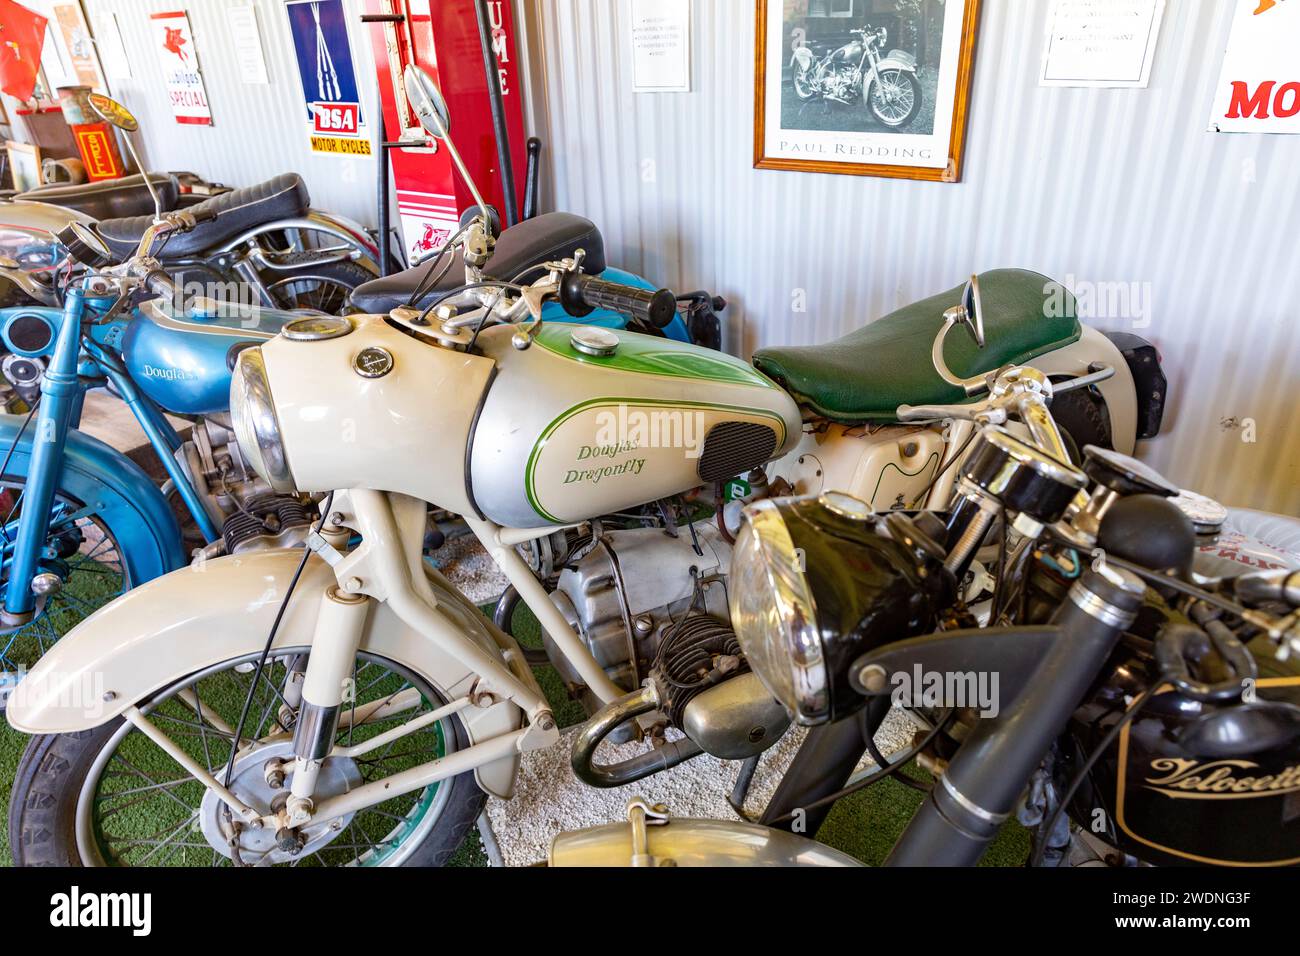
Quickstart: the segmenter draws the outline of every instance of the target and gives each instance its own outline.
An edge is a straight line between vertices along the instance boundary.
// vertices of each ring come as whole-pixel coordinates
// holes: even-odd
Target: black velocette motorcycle
[[[900,129],[909,125],[920,111],[923,101],[915,57],[905,51],[895,49],[883,54],[888,35],[886,28],[873,29],[868,27],[851,31],[854,39],[818,60],[807,46],[797,46],[792,56],[794,92],[803,101],[818,99],[850,105],[859,100],[881,124],[891,129]]]
[[[974,865],[1012,813],[1031,830],[1033,865],[1287,865],[1300,863],[1300,665],[1300,571],[1283,569],[1209,580],[1191,570],[1198,538],[1173,486],[1135,459],[1089,446],[1082,467],[1066,464],[1048,408],[1053,386],[1030,368],[1001,369],[983,401],[941,409],[982,425],[962,465],[958,503],[948,514],[876,514],[846,495],[765,501],[749,508],[734,553],[729,586],[732,622],[748,665],[797,721],[813,728],[758,824],[674,820],[661,808],[633,800],[627,822],[559,835],[551,848],[552,865],[737,865],[852,864],[848,857],[788,832],[794,819],[814,833],[834,801],[891,775],[922,753],[938,780],[892,850],[887,865]],[[904,705],[930,724],[917,744],[889,761],[873,750],[879,770],[845,785],[890,707]],[[996,542],[997,581],[990,601],[967,605],[969,570],[990,534]],[[1029,441],[1006,426],[1011,412],[1029,432]]]

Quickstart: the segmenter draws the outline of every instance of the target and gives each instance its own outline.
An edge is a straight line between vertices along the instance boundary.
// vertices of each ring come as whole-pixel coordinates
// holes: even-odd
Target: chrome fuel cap
[[[290,341],[319,341],[337,338],[348,334],[353,331],[354,326],[350,319],[344,317],[320,315],[321,316],[308,316],[292,320],[282,327],[281,334]]]
[[[598,357],[612,356],[616,351],[620,342],[618,335],[610,329],[594,326],[583,326],[571,332],[570,343],[574,349],[585,354]]]

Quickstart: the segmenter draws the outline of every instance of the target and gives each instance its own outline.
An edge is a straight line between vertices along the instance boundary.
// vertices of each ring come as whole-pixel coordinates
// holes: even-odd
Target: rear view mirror
[[[492,217],[479,189],[449,135],[449,115],[446,103],[438,87],[427,73],[414,64],[408,64],[403,73],[403,88],[411,107],[425,132],[445,144],[457,169],[469,188],[482,220],[484,230],[490,230]],[[490,235],[487,240],[487,254],[490,254],[492,239]]]
[[[138,119],[124,105],[108,96],[98,93],[92,93],[87,97],[92,110],[103,120],[126,134],[135,133],[139,127]],[[150,176],[141,162],[130,135],[125,135],[124,139],[129,153],[139,173],[143,175],[144,182],[154,202],[155,210],[155,221],[161,220],[163,209],[161,197]]]
[[[139,125],[135,116],[121,103],[105,95],[97,93],[91,93],[88,98],[91,106],[95,113],[102,119],[118,129],[128,133],[137,131]]]
[[[945,311],[942,326],[932,346],[932,362],[936,371],[944,381],[961,388],[969,395],[978,394],[988,386],[981,375],[964,380],[949,369],[944,354],[944,342],[949,331],[956,325],[963,325],[979,349],[984,348],[986,343],[982,311],[982,303],[978,276],[973,274],[963,290],[961,302]]]
[[[972,275],[964,290],[960,307],[961,313],[957,321],[965,326],[979,348],[984,348],[986,344],[978,275]]]
[[[439,140],[446,140],[449,135],[450,119],[446,103],[438,87],[427,73],[413,64],[409,64],[405,69],[403,75],[403,85],[407,99],[420,124],[428,134]]]

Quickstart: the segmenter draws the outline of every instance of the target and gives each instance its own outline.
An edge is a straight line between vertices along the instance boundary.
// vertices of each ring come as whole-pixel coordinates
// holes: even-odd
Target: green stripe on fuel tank
[[[535,336],[534,342],[549,352],[579,363],[636,373],[774,388],[779,387],[743,360],[726,354],[665,338],[624,331],[617,331],[620,342],[615,354],[608,356],[592,356],[574,349],[570,341],[573,325],[544,325]]]

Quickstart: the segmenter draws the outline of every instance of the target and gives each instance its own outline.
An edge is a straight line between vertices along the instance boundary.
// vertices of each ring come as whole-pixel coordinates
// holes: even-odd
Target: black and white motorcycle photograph
[[[371,944],[391,925],[362,913],[423,914],[449,893],[452,921],[535,938],[535,920],[485,920],[469,894],[538,889],[587,904],[593,886],[644,909],[655,888],[686,880],[698,918],[744,941],[826,893],[870,893],[872,943],[962,945],[992,925],[1026,935],[1048,914],[1067,940],[1201,936],[1231,947],[1250,929],[1285,931],[1285,869],[1300,866],[1300,417],[1300,274],[1293,261],[1300,160],[1300,1],[1235,0],[296,0],[0,0],[0,540],[0,880],[11,932],[190,941],[214,912],[219,945]],[[365,870],[425,869],[418,881]]]
[[[934,126],[937,70],[936,46],[931,44],[929,60],[918,59],[918,53],[890,45],[890,27],[862,20],[858,22],[820,16],[786,19],[787,29],[797,44],[790,57],[788,87],[783,98],[783,125],[789,128],[863,130],[876,126],[886,131],[932,132]],[[921,34],[922,2],[898,6],[907,13],[888,18],[897,34],[907,31],[915,48]]]

